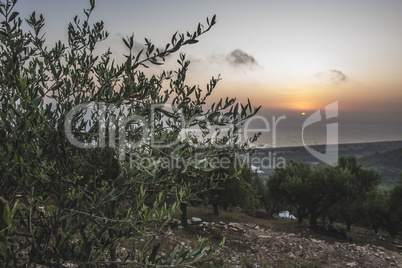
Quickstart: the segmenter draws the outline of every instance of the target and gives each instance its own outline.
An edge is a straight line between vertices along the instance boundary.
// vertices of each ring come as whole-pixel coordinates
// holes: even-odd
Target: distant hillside
[[[377,152],[369,156],[365,156],[359,159],[360,164],[364,167],[371,167],[376,169],[382,174],[384,179],[382,184],[389,186],[394,185],[396,181],[399,177],[402,170],[402,147],[394,150],[381,153]]]
[[[390,186],[394,185],[396,181],[399,177],[399,173],[402,172],[402,141],[387,141],[385,142],[357,143],[353,144],[339,144],[339,156],[355,155],[359,160],[363,167],[372,167],[377,169],[383,176],[383,185]],[[261,173],[258,174],[263,180],[267,180],[269,176],[274,170],[276,163],[280,162],[281,158],[285,159],[285,162],[293,161],[298,162],[306,162],[315,165],[322,163],[312,155],[302,146],[298,147],[268,148],[258,150],[254,156],[260,159],[260,166],[256,160],[253,165],[257,167]],[[310,147],[322,153],[325,153],[325,145],[315,145]]]

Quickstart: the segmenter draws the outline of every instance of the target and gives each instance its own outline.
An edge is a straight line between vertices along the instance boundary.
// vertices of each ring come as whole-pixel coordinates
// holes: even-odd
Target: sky
[[[335,101],[339,103],[340,115],[346,120],[376,123],[402,124],[402,0],[310,1],[239,1],[235,0],[209,1],[191,1],[187,0],[157,1],[98,1],[92,17],[93,21],[103,20],[110,37],[98,48],[105,51],[109,46],[118,61],[126,51],[121,39],[134,33],[138,46],[144,43],[144,38],[150,39],[158,46],[162,47],[169,42],[173,33],[178,32],[194,31],[199,23],[205,24],[207,17],[217,16],[217,24],[207,33],[199,38],[200,42],[182,49],[191,63],[187,82],[205,88],[211,76],[222,76],[214,95],[215,100],[221,97],[233,96],[244,102],[248,97],[255,106],[262,105],[262,111],[275,113],[309,114]],[[46,21],[46,37],[50,44],[60,39],[66,41],[68,24],[76,14],[83,15],[82,9],[89,7],[89,1],[75,0],[64,1],[54,0],[19,0],[16,8],[25,18],[33,11],[44,14]],[[178,55],[173,55],[162,69],[176,69]]]

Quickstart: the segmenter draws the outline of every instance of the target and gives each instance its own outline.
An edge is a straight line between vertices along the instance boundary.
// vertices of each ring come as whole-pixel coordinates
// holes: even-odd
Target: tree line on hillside
[[[402,231],[402,179],[402,174],[396,185],[391,189],[381,186],[381,177],[377,170],[370,168],[363,168],[358,163],[355,156],[339,157],[338,166],[320,165],[313,167],[307,163],[293,162],[288,163],[282,168],[278,168],[272,173],[267,181],[262,181],[257,174],[247,168],[241,169],[238,176],[234,179],[221,182],[218,187],[206,196],[200,195],[201,199],[207,197],[211,204],[215,206],[214,212],[217,213],[217,204],[224,209],[228,207],[239,207],[246,213],[254,215],[256,209],[264,208],[268,216],[272,217],[283,211],[287,210],[296,216],[298,222],[309,220],[310,227],[315,230],[319,229],[319,224],[341,222],[345,224],[348,232],[355,223],[373,229],[377,232],[379,228],[383,228],[393,237]]]

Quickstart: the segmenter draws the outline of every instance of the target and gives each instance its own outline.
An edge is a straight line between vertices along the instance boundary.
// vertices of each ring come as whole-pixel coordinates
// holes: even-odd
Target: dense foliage
[[[306,163],[290,162],[284,168],[276,169],[267,182],[260,181],[252,185],[259,196],[259,206],[265,208],[270,217],[284,210],[290,210],[297,218],[298,222],[309,219],[311,228],[318,230],[320,224],[339,222],[344,222],[349,232],[352,225],[357,224],[372,228],[377,232],[378,228],[383,228],[393,236],[401,232],[402,226],[402,215],[400,207],[402,192],[402,177],[392,189],[380,187],[381,175],[374,169],[361,167],[354,156],[340,157],[337,166],[321,165],[313,167]]]
[[[236,136],[243,121],[257,112],[251,105],[236,104],[234,99],[227,98],[206,108],[206,102],[219,80],[213,77],[204,90],[196,86],[188,86],[185,82],[189,62],[180,54],[178,71],[164,71],[158,75],[147,75],[140,69],[163,63],[166,57],[178,51],[182,46],[193,44],[215,24],[215,17],[208,19],[206,28],[201,23],[193,33],[174,34],[170,42],[161,50],[145,38],[145,49],[134,52],[134,36],[124,38],[126,60],[121,64],[114,62],[110,50],[101,54],[96,52],[97,44],[108,37],[102,21],[91,24],[90,18],[95,6],[94,0],[90,0],[90,8],[84,10],[84,18],[75,17],[68,27],[68,44],[60,42],[49,48],[42,31],[45,21],[43,16],[34,13],[25,21],[13,10],[16,0],[0,3],[2,21],[0,31],[0,148],[0,210],[2,215],[0,223],[0,263],[2,267],[40,264],[52,267],[63,267],[68,263],[90,266],[106,265],[110,267],[127,264],[178,265],[202,261],[212,251],[202,238],[194,245],[180,245],[161,254],[159,246],[154,240],[159,231],[169,223],[179,203],[191,199],[194,189],[213,189],[218,182],[230,178],[226,173],[218,172],[210,159],[223,154],[230,157],[247,149],[247,144],[241,144]],[[228,126],[228,131],[212,138],[207,135],[214,126]],[[201,134],[194,135],[183,130],[196,127]],[[123,244],[132,244],[127,251],[121,250]],[[31,29],[28,33],[22,29],[25,22]],[[166,199],[173,200],[171,207],[166,206]]]

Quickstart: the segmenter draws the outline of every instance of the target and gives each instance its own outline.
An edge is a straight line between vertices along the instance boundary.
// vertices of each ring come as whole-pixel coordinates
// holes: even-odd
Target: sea
[[[252,137],[254,133],[261,132],[260,136],[253,144],[254,146],[266,148],[295,147],[309,145],[340,144],[363,143],[389,141],[402,141],[402,124],[391,124],[393,123],[384,124],[349,122],[336,121],[330,122],[317,122],[307,125],[304,120],[287,120],[283,119],[278,121],[278,118],[266,118],[266,122],[251,123],[243,129],[242,140]]]

